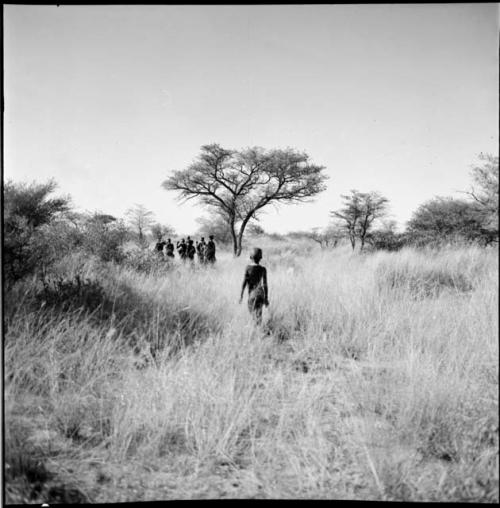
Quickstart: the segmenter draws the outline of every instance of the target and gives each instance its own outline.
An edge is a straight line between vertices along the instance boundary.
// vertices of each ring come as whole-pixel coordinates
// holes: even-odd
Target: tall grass
[[[271,304],[265,313],[263,328],[254,328],[245,306],[237,304],[245,260],[222,253],[215,268],[180,266],[154,274],[143,274],[121,267],[104,267],[69,260],[59,271],[69,287],[77,274],[87,281],[75,294],[98,285],[103,295],[100,307],[67,290],[65,307],[34,282],[18,286],[6,308],[5,362],[7,497],[8,502],[74,500],[101,502],[181,498],[256,497],[463,501],[498,501],[498,252],[475,248],[356,255],[347,250],[317,251],[306,259],[286,246],[265,249],[263,264],[268,267]]]

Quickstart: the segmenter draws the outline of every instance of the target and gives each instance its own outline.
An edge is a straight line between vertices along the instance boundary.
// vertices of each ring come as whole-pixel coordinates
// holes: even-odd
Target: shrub
[[[483,244],[487,244],[494,240],[490,231],[484,229],[482,216],[476,204],[462,200],[438,197],[423,204],[416,210],[408,224],[407,232],[409,243],[418,246],[433,244],[438,245],[445,243],[456,243],[457,241],[476,242]]]
[[[96,256],[103,261],[108,261],[121,262],[125,259],[125,255],[123,251],[123,246],[129,237],[129,233],[122,221],[115,220],[109,221],[103,220],[101,215],[95,215],[87,219],[83,227],[82,236],[82,247],[85,252]]]
[[[134,249],[126,253],[123,258],[123,265],[126,267],[145,274],[155,275],[168,272],[173,266],[171,262],[161,254],[156,253],[158,252],[144,249]]]
[[[407,239],[406,235],[402,233],[397,233],[389,230],[387,231],[374,231],[368,235],[367,242],[370,246],[371,250],[375,250],[398,251],[406,245]]]
[[[69,210],[69,198],[65,197],[55,198],[48,197],[55,191],[56,185],[54,181],[50,181],[44,184],[32,183],[31,184],[7,182],[4,188],[4,241],[3,262],[6,284],[10,285],[22,278],[37,271],[42,265],[51,263],[50,248],[50,235],[47,236],[47,227],[58,217]]]

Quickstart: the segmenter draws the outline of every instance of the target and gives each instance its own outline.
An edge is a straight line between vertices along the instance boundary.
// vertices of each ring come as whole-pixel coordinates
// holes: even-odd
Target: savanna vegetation
[[[265,310],[263,327],[255,327],[245,306],[237,303],[247,255],[235,256],[232,234],[227,247],[220,243],[215,266],[166,262],[144,244],[173,230],[156,222],[139,204],[128,215],[128,222],[104,213],[75,214],[68,197],[53,197],[55,184],[7,184],[4,189],[4,338],[5,494],[7,503],[112,502],[199,498],[318,498],[417,501],[499,502],[498,404],[498,238],[468,237],[456,228],[449,235],[428,227],[427,238],[419,227],[441,211],[426,205],[415,213],[407,231],[399,233],[388,223],[354,231],[355,244],[364,243],[363,253],[352,249],[351,237],[345,235],[347,221],[333,224],[330,230],[274,237],[249,223],[249,245],[258,244],[264,251],[263,265],[268,269],[270,307]],[[489,210],[470,196],[483,228],[490,233],[497,227]],[[445,216],[476,229],[470,215],[444,201]],[[476,185],[474,197],[483,199]],[[415,237],[432,240],[411,242]]]

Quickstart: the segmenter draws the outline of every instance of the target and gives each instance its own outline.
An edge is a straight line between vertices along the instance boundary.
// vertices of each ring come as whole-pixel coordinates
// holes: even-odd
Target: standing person
[[[172,259],[175,257],[174,252],[174,246],[170,238],[168,238],[165,249],[166,251],[166,255],[167,257]]]
[[[162,257],[164,256],[163,250],[166,243],[167,242],[163,241],[162,237],[159,237],[157,242],[155,246],[156,251],[159,256]]]
[[[267,273],[266,268],[259,264],[262,258],[262,249],[258,248],[254,248],[250,258],[254,263],[247,266],[245,270],[239,303],[242,302],[243,297],[246,286],[248,286],[248,308],[257,325],[262,324],[262,306],[269,306],[268,296]]]
[[[209,236],[209,241],[206,245],[205,256],[206,262],[214,264],[216,260],[215,254],[216,252],[216,247],[214,241],[213,242],[214,236],[212,235]]]
[[[192,240],[188,236],[187,250],[186,254],[188,259],[192,262],[194,263],[194,258],[196,251],[195,247]]]
[[[177,248],[179,255],[180,259],[184,261],[186,259],[187,251],[187,245],[184,238],[181,238],[183,239],[179,242],[177,242]]]
[[[206,260],[205,256],[206,254],[206,243],[204,237],[201,237],[201,241],[196,243],[196,247],[198,258],[200,264],[204,264]]]

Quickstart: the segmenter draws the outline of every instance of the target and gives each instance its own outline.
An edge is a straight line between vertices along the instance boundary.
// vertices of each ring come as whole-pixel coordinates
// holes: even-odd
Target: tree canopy
[[[325,167],[310,163],[308,155],[290,148],[266,150],[259,147],[248,148],[240,151],[226,149],[217,144],[201,146],[201,152],[197,159],[185,169],[176,171],[161,184],[166,190],[179,191],[181,199],[187,200],[197,198],[199,202],[223,217],[230,230],[235,255],[241,255],[243,234],[249,221],[258,220],[260,212],[270,204],[301,202],[307,201],[325,189],[324,181],[328,178],[323,172]]]
[[[443,241],[452,241],[456,240],[477,241],[488,243],[492,241],[491,234],[483,228],[482,219],[474,202],[448,197],[437,197],[421,204],[413,214],[407,225],[407,233],[411,242],[417,244],[439,243]]]

